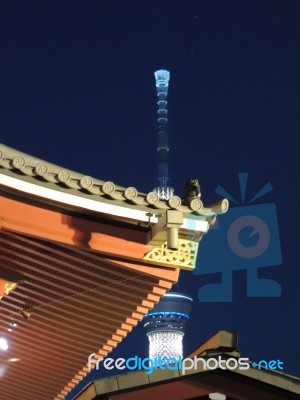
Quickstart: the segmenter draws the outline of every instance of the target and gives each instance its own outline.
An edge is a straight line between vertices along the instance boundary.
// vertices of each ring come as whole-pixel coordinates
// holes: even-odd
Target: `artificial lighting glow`
[[[216,392],[214,393],[209,394],[209,398],[212,400],[226,400],[226,395]]]
[[[193,299],[191,297],[180,294],[172,293],[167,293],[163,296],[165,297],[169,297],[182,298],[187,299],[193,301]]]
[[[13,188],[19,191],[32,194],[49,199],[75,206],[84,208],[89,210],[102,212],[106,214],[110,214],[118,216],[122,216],[128,218],[137,219],[141,221],[148,222],[149,220],[149,216],[147,212],[140,210],[131,210],[123,207],[85,198],[80,198],[76,195],[59,192],[56,190],[37,185],[4,175],[0,175],[0,184]],[[150,223],[157,223],[158,219],[157,214],[150,217]]]
[[[4,377],[5,374],[7,370],[7,367],[4,365],[0,364],[0,378]]]
[[[149,344],[149,358],[154,359],[161,357],[162,361],[171,358],[179,359],[178,358],[183,356],[183,347],[182,343],[184,334],[181,332],[176,332],[165,331],[161,332],[152,332],[148,334]]]
[[[16,362],[21,360],[18,358],[11,358],[6,361],[11,362]]]
[[[18,323],[16,322],[12,322],[10,325],[14,328],[18,326]]]
[[[0,350],[6,351],[8,348],[8,343],[6,339],[2,337],[0,339]]]
[[[159,316],[158,315],[162,316],[166,316],[173,317],[171,316],[186,318],[184,319],[188,319],[190,318],[189,315],[177,312],[159,311],[161,312],[150,312],[147,316],[146,314],[145,319],[155,316]]]

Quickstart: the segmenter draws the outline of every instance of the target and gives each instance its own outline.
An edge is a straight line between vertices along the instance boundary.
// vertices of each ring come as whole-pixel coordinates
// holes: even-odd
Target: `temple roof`
[[[1,310],[0,336],[8,340],[8,349],[0,355],[1,395],[7,400],[33,400],[61,399],[88,373],[87,358],[91,352],[103,358],[119,343],[172,286],[178,280],[180,268],[194,269],[199,241],[219,214],[227,211],[228,205],[227,199],[204,207],[200,198],[193,199],[186,205],[182,205],[181,199],[176,195],[167,202],[159,200],[154,192],[143,194],[132,187],[126,188],[80,174],[41,160],[0,144],[0,292]]]
[[[74,205],[76,196],[76,206],[96,211],[106,212],[111,215],[117,214],[124,215],[129,219],[134,214],[134,218],[148,221],[149,217],[145,217],[145,212],[157,216],[169,209],[174,209],[182,211],[186,215],[194,213],[200,218],[211,220],[217,215],[226,212],[228,208],[228,201],[224,199],[204,206],[200,199],[195,199],[187,205],[183,205],[179,196],[173,196],[167,201],[159,200],[158,195],[152,191],[146,194],[138,191],[135,187],[124,187],[116,185],[109,181],[104,181],[72,171],[39,159],[4,145],[0,144],[0,170],[2,177],[0,183],[27,192],[70,206]],[[130,210],[141,211],[131,215]],[[19,183],[21,179],[24,183],[22,188]],[[122,208],[127,209],[122,212]]]

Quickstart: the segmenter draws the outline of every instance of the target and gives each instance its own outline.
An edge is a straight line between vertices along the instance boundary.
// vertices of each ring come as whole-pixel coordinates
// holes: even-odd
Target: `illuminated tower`
[[[149,342],[149,358],[154,359],[160,357],[163,361],[172,358],[178,359],[183,356],[183,346],[182,342],[185,331],[186,324],[189,318],[193,299],[183,293],[168,292],[144,318],[144,326]]]
[[[174,189],[168,186],[169,177],[168,164],[168,155],[169,149],[168,142],[167,121],[168,123],[167,112],[167,98],[170,75],[170,72],[166,70],[158,70],[153,74],[155,75],[156,87],[158,99],[158,145],[157,149],[158,159],[158,175],[159,187],[154,188],[154,190],[158,195],[160,199],[164,200],[168,200],[174,193]]]

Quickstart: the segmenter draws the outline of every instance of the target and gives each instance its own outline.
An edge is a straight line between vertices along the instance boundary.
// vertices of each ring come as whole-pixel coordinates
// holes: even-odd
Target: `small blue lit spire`
[[[169,150],[168,141],[168,137],[167,124],[168,120],[167,101],[168,89],[170,76],[170,72],[166,70],[158,70],[153,74],[155,75],[156,87],[158,99],[158,120],[158,145],[157,149],[158,155],[158,175],[159,187],[156,187],[154,190],[159,196],[160,199],[167,200],[173,195],[174,189],[168,186],[169,177],[168,154]]]

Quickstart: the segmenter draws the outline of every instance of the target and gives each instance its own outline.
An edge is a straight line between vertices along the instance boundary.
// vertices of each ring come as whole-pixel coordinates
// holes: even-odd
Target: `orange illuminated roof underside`
[[[9,349],[0,356],[1,371],[0,382],[1,398],[8,400],[33,400],[62,399],[87,372],[86,359],[91,352],[105,357],[132,329],[178,279],[179,269],[171,267],[159,267],[144,263],[141,258],[152,249],[144,244],[142,234],[139,230],[121,226],[113,226],[108,222],[101,222],[36,205],[12,198],[0,196],[0,228],[0,278],[19,283],[13,291],[1,299],[1,318],[0,335],[8,338]]]

